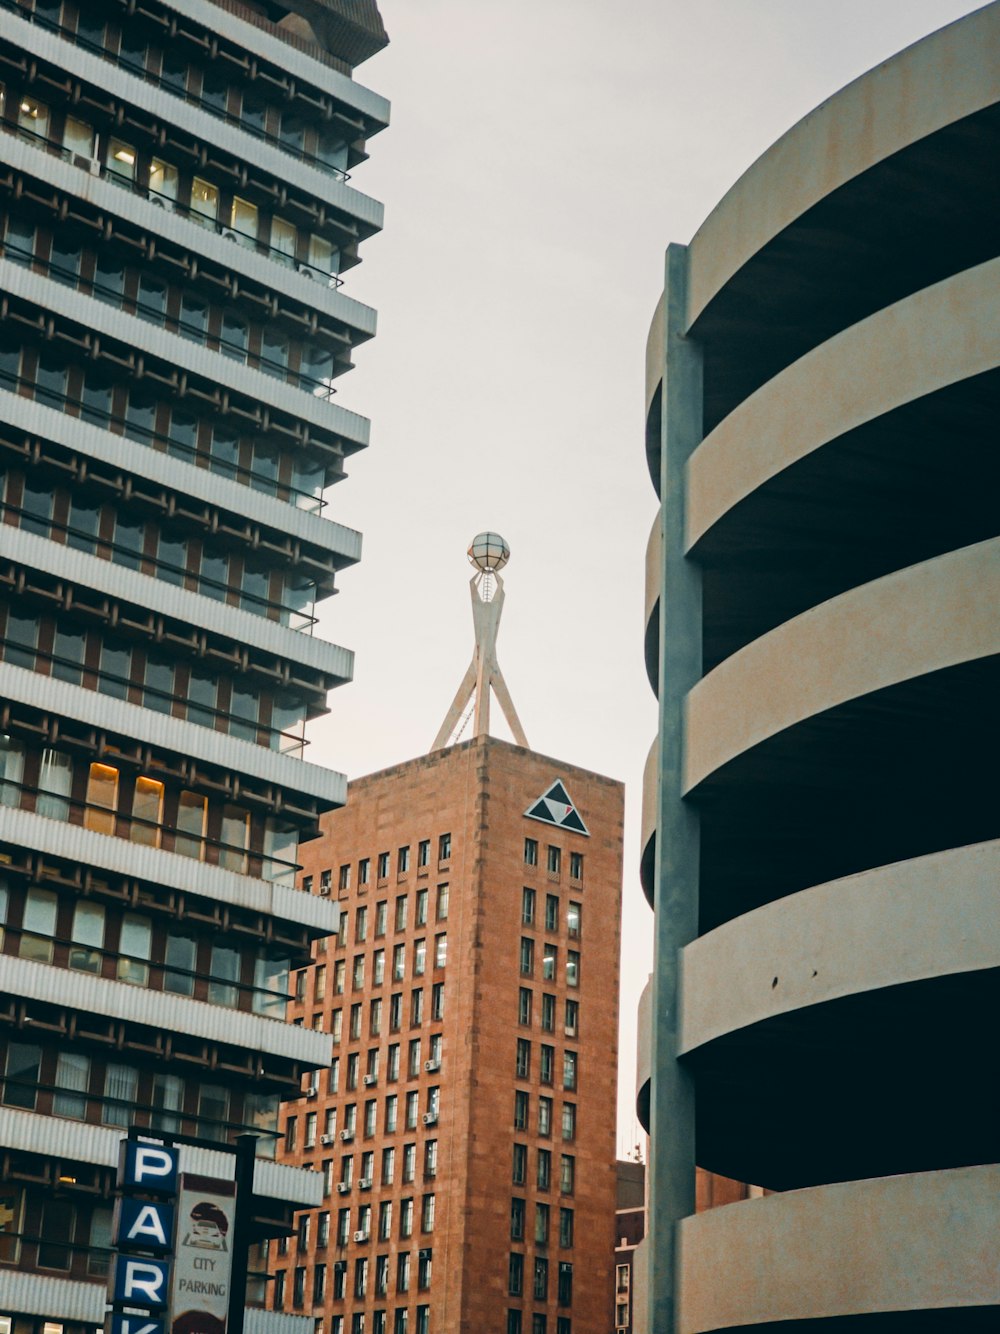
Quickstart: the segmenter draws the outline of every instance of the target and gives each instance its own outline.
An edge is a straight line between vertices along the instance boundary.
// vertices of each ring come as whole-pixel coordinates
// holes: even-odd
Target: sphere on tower
[[[476,535],[468,549],[468,557],[471,564],[482,571],[498,571],[504,567],[509,559],[510,549],[505,540],[496,532],[486,531]]]

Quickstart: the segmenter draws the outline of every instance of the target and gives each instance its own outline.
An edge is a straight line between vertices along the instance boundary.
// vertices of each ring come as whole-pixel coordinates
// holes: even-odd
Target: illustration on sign
[[[562,781],[556,780],[524,813],[527,818],[535,819],[558,827],[589,836],[589,831],[570,798]]]
[[[225,1334],[230,1295],[232,1262],[231,1241],[235,1216],[235,1183],[185,1174],[181,1178],[177,1207],[177,1240],[174,1264],[171,1309],[171,1334]]]

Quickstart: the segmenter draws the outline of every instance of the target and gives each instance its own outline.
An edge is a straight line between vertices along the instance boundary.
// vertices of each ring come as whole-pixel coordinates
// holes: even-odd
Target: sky
[[[379,310],[379,335],[355,353],[356,368],[338,382],[338,402],[372,419],[372,447],[348,461],[348,479],[329,492],[328,516],[364,533],[363,562],[340,577],[340,593],[323,606],[318,633],[356,651],[355,681],[330,695],[331,715],[311,725],[309,758],[356,777],[427,752],[472,654],[466,549],[477,531],[496,529],[512,547],[497,655],[532,749],[625,781],[626,805],[618,1150],[623,1157],[641,1140],[634,1111],[635,1011],[651,962],[651,918],[638,881],[642,769],[657,721],[642,656],[645,546],[657,507],[644,455],[644,348],[669,242],[687,242],[729,187],[792,124],[848,82],[914,41],[979,6],[952,0],[379,0],[391,45],[355,71],[357,79],[392,101],[392,124],[369,143],[370,160],[353,171],[352,185],[386,205],[385,230],[362,246],[362,264],[347,274],[344,292]]]

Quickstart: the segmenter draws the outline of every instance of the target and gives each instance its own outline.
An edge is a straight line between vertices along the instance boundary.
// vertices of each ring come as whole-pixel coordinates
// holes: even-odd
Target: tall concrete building
[[[687,247],[671,245],[647,347],[647,457],[660,507],[648,546],[646,662],[661,714],[644,786],[643,888],[655,912],[655,972],[643,1004],[639,1110],[652,1135],[644,1329],[666,1334],[744,1327],[960,1330],[996,1322],[1000,1127],[985,1018],[996,1013],[1000,954],[995,889],[1000,849],[993,750],[1000,685],[997,409],[1000,272],[996,165],[1000,134],[1000,6],[992,4],[917,43],[830,98],[767,151],[722,200]],[[777,1192],[695,1215],[695,1165]]]
[[[297,891],[298,844],[346,794],[343,777],[304,760],[303,726],[352,670],[350,652],[312,636],[315,605],[359,554],[359,536],[331,520],[326,494],[347,456],[367,443],[367,422],[338,404],[334,386],[375,317],[340,288],[382,213],[348,178],[388,116],[385,102],[352,79],[352,67],[386,42],[372,0],[242,3],[238,0],[25,0],[0,6],[0,1228],[0,1331],[60,1334],[103,1323],[117,1145],[127,1126],[207,1140],[181,1158],[189,1171],[231,1176],[232,1160],[214,1148],[247,1130],[259,1135],[252,1231],[255,1245],[289,1227],[293,1210],[320,1200],[320,1177],[273,1162],[280,1099],[299,1091],[305,1072],[330,1065],[331,1038],[284,1023],[289,974],[337,924],[336,905]]]
[[[322,818],[323,837],[304,851],[306,887],[341,904],[340,936],[317,949],[315,968],[300,972],[294,1022],[332,1032],[336,1051],[330,1073],[287,1110],[282,1161],[320,1168],[327,1192],[320,1209],[301,1212],[296,1242],[271,1246],[275,1307],[321,1319],[326,1334],[605,1334],[612,1326],[615,1195],[615,1119],[623,795],[620,783],[486,735],[490,681],[515,719],[496,661],[494,640],[503,584],[495,575],[498,596],[479,602],[477,654],[458,698],[464,705],[474,694],[479,725],[473,738],[350,783],[347,807]]]

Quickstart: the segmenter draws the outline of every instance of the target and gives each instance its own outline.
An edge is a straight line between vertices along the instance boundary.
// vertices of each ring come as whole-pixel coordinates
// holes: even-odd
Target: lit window
[[[256,248],[256,244],[258,232],[259,218],[257,206],[246,200],[234,196],[231,207],[230,218],[230,226],[237,235],[238,242],[249,248]]]
[[[178,187],[178,171],[176,167],[154,157],[150,164],[149,190],[156,199],[160,200],[165,208],[172,209],[176,203]]]
[[[434,964],[435,968],[442,968],[446,966],[447,956],[447,937],[446,933],[440,933],[435,936],[435,953]]]
[[[219,192],[216,186],[201,178],[195,177],[192,184],[191,193],[191,213],[193,220],[204,223],[216,224],[218,220],[219,204]]]
[[[582,905],[578,902],[574,901],[570,901],[567,910],[567,925],[568,933],[571,938],[579,938],[581,933],[582,913]]]
[[[546,943],[544,947],[543,956],[542,976],[543,980],[553,981],[556,975],[557,957],[558,952],[556,946],[550,943]]]
[[[136,165],[137,153],[134,147],[115,138],[110,138],[106,154],[106,163],[109,176],[117,183],[133,184],[136,177]]]

